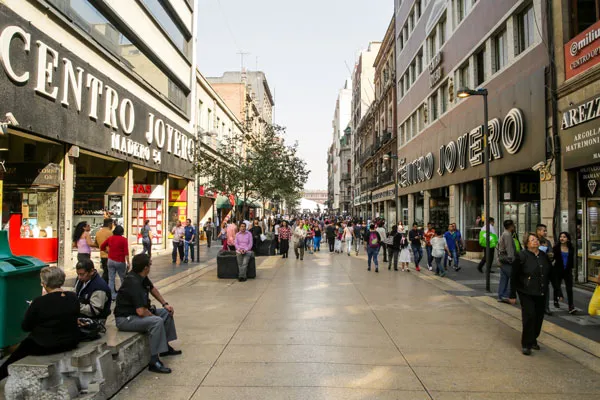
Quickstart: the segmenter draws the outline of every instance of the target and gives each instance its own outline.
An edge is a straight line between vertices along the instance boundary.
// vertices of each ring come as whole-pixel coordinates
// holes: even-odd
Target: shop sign
[[[565,79],[567,80],[575,76],[588,70],[600,62],[600,20],[589,28],[575,37],[564,45],[565,69]]]
[[[389,189],[376,193],[375,192],[372,196],[372,201],[386,200],[390,200],[394,198],[395,194],[395,189],[391,188],[393,189]]]
[[[129,92],[58,43],[21,18],[5,6],[0,6],[0,68],[4,73],[0,80],[4,109],[13,113],[21,125],[38,134],[96,151],[100,150],[106,154],[167,172],[190,175],[195,155],[195,138],[160,114],[146,103]]]
[[[458,169],[463,170],[483,164],[484,160],[484,147],[483,126],[480,126],[461,136],[456,140],[440,147],[437,162],[437,172],[439,176],[443,176],[447,173],[452,174]],[[490,154],[490,162],[504,158],[504,152],[513,155],[518,153],[524,141],[524,119],[522,111],[517,108],[513,108],[508,113],[503,122],[496,118],[488,122]],[[399,175],[399,186],[404,188],[433,179],[436,161],[433,152],[429,153],[410,162],[402,160]]]
[[[562,117],[562,125],[561,144],[563,152],[564,169],[570,169],[592,164],[596,163],[600,161],[600,125],[597,120],[600,116],[600,96],[597,96],[571,108],[563,112]],[[575,127],[579,129],[570,130]]]
[[[5,162],[3,163],[5,170],[3,173],[3,178],[6,184],[26,186],[49,186],[56,187],[60,185],[61,175],[61,170],[60,165],[53,163],[46,164],[40,163],[27,163],[23,162],[15,163]]]
[[[434,57],[431,61],[428,67],[429,72],[430,76],[430,87],[434,86],[441,80],[442,76],[442,65],[441,67],[442,59],[442,53],[440,50]]]
[[[164,185],[137,184],[133,184],[133,198],[137,198],[154,199],[160,200],[164,199],[165,195]]]
[[[586,167],[580,169],[578,173],[579,181],[579,193],[580,197],[596,197],[600,196],[600,164]]]

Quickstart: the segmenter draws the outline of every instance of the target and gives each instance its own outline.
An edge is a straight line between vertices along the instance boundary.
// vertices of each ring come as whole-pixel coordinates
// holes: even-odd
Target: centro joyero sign
[[[484,143],[483,126],[480,126],[461,136],[456,140],[440,147],[437,162],[437,173],[441,176],[455,172],[458,168],[462,170],[484,164]],[[511,155],[518,153],[522,146],[524,138],[524,120],[522,110],[513,107],[508,113],[502,122],[497,118],[488,122],[490,153],[490,161],[498,160],[504,157],[505,152]],[[431,152],[403,165],[399,169],[399,185],[404,188],[409,186],[427,181],[433,178],[436,164],[434,156]]]

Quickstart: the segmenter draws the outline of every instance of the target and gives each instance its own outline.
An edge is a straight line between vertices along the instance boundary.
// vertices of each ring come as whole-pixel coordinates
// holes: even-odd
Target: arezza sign
[[[436,166],[436,156],[431,152],[409,162],[404,162],[399,171],[399,185],[404,188],[416,184],[428,181],[433,178],[436,171],[439,176],[453,173],[457,170],[463,170],[483,164],[484,160],[484,141],[483,126],[479,126],[440,147],[437,156],[437,170]],[[490,162],[501,159],[507,154],[512,155],[517,154],[523,145],[524,137],[524,119],[522,111],[517,108],[512,108],[503,120],[496,118],[488,122],[490,155]]]
[[[190,176],[195,149],[195,139],[147,104],[57,42],[45,35],[4,6],[0,6],[0,63],[4,73],[0,78],[0,89],[2,93],[4,110],[12,112],[22,126],[40,135],[49,137],[129,161],[180,175]]]

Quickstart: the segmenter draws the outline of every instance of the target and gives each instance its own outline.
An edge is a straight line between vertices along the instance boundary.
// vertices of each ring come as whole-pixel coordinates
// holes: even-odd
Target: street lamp
[[[483,96],[484,104],[484,144],[485,166],[485,217],[486,239],[485,257],[486,263],[486,291],[490,292],[490,281],[492,258],[491,259],[490,236],[490,170],[489,132],[488,123],[488,93],[487,89],[479,89],[475,90],[464,88],[458,91],[457,96],[463,99],[472,96]]]
[[[394,221],[396,225],[397,225],[400,220],[400,211],[398,187],[398,160],[399,160],[397,155],[392,155],[386,154],[384,155],[383,156],[383,160],[386,161],[393,159],[397,160],[397,165],[395,169],[393,169],[394,175],[395,200],[396,206],[396,221]]]

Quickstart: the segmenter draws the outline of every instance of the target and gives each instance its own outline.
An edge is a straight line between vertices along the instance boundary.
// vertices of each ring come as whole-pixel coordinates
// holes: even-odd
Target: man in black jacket
[[[334,252],[335,236],[335,231],[332,220],[331,222],[330,220],[329,223],[326,228],[326,237],[329,247],[330,254]]]
[[[80,303],[80,309],[81,317],[88,318],[96,320],[103,325],[111,312],[111,291],[108,285],[97,272],[92,261],[88,259],[77,262],[76,269],[78,278],[74,289]]]

